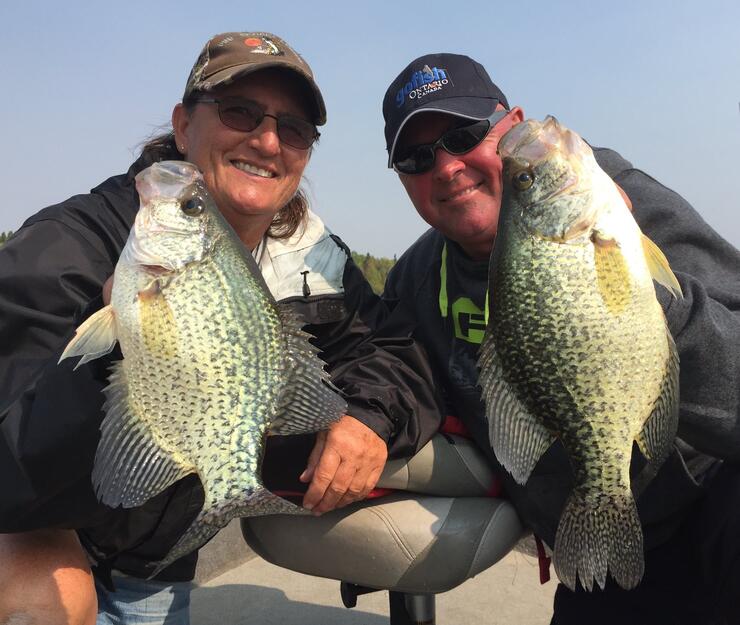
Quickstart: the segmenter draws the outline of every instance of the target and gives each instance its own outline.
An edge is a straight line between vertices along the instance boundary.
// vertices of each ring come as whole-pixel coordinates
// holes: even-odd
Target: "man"
[[[553,623],[740,623],[740,609],[733,592],[740,587],[740,498],[740,422],[740,253],[707,225],[687,202],[609,149],[594,148],[597,161],[628,196],[641,229],[665,251],[685,296],[675,301],[662,289],[657,290],[681,359],[681,396],[679,437],[670,456],[638,501],[646,547],[646,569],[642,584],[628,593],[609,580],[604,590],[572,592],[561,584],[556,593]],[[412,61],[389,86],[383,102],[389,166],[395,169],[417,211],[432,228],[401,257],[388,278],[384,298],[393,312],[388,323],[394,330],[409,333],[426,347],[445,399],[445,410],[461,419],[501,473],[506,491],[525,523],[551,548],[564,502],[571,488],[571,471],[562,447],[556,443],[543,455],[524,487],[517,484],[493,457],[477,377],[478,348],[484,336],[488,261],[495,239],[502,194],[502,162],[496,151],[500,137],[525,118],[521,107],[512,107],[481,65],[468,57],[451,54],[429,54]]]

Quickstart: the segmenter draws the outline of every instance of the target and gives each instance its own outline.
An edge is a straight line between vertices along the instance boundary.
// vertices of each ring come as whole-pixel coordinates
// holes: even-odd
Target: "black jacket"
[[[29,219],[0,250],[0,477],[0,532],[15,532],[49,527],[76,528],[88,550],[105,565],[133,575],[146,575],[145,563],[161,559],[198,512],[204,495],[197,477],[188,476],[142,506],[134,509],[111,509],[99,503],[93,493],[90,476],[102,418],[101,406],[110,363],[121,356],[119,351],[72,371],[76,358],[57,363],[59,355],[81,321],[102,306],[101,289],[122,251],[139,204],[132,177],[151,162],[142,156],[125,175],[114,176],[91,191],[45,209]],[[411,338],[371,338],[370,331],[381,322],[385,309],[370,288],[341,241],[328,233],[320,239],[338,261],[338,288],[328,294],[326,287],[305,297],[301,292],[287,299],[306,320],[336,385],[345,393],[351,415],[368,425],[390,444],[391,456],[412,454],[432,436],[437,423],[418,420],[419,412],[428,413],[435,403],[427,364]],[[162,572],[158,578],[172,581],[192,579],[197,554],[190,555]],[[273,280],[281,273],[276,253]]]
[[[740,253],[708,226],[687,202],[609,149],[594,149],[598,163],[626,192],[633,203],[634,215],[644,233],[663,249],[683,289],[684,299],[675,300],[660,286],[657,290],[680,355],[680,423],[676,448],[637,503],[645,531],[645,543],[648,548],[665,540],[702,490],[701,481],[713,472],[718,458],[740,461]],[[413,336],[425,347],[445,397],[443,410],[462,419],[479,445],[487,452],[503,476],[506,491],[525,523],[552,547],[561,511],[571,488],[571,472],[562,446],[557,441],[543,456],[525,486],[518,485],[496,461],[490,447],[477,370],[478,349],[485,329],[484,308],[487,286],[488,261],[473,262],[458,245],[430,229],[399,260],[388,277],[384,298],[393,311],[385,331]],[[440,302],[441,277],[445,278],[447,304]],[[641,455],[633,455],[633,471],[640,469]],[[447,257],[443,272],[441,258],[446,243]]]

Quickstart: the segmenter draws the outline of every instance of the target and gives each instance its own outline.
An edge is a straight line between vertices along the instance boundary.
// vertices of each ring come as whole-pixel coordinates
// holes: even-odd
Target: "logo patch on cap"
[[[276,56],[283,56],[284,52],[279,48],[275,42],[270,39],[264,37],[260,38],[254,37],[249,37],[244,40],[245,45],[251,48],[250,52],[257,54],[262,54]]]
[[[407,100],[420,100],[426,96],[444,89],[445,85],[452,84],[448,70],[435,67],[431,68],[426,64],[421,70],[414,71],[410,78],[396,94],[396,104],[397,108],[401,108]]]

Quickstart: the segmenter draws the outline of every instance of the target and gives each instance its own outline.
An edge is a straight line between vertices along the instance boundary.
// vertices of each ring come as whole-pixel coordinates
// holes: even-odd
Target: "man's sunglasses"
[[[256,129],[263,121],[266,116],[276,120],[278,137],[281,142],[291,147],[303,150],[308,149],[319,138],[320,134],[314,124],[304,119],[286,114],[276,116],[266,113],[261,105],[254,101],[237,97],[210,98],[204,97],[195,97],[188,100],[189,102],[206,103],[214,103],[218,105],[218,114],[221,121],[226,127],[245,132],[250,132]]]
[[[432,169],[435,163],[436,148],[441,147],[450,154],[459,155],[470,151],[480,144],[487,135],[491,128],[508,114],[509,110],[498,110],[486,119],[446,131],[435,143],[412,146],[402,151],[392,164],[394,170],[403,174],[411,175],[424,173]]]

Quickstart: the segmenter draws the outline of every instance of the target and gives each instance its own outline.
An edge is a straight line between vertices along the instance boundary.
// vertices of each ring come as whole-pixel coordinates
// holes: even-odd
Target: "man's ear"
[[[523,108],[516,106],[511,109],[512,126],[521,122],[525,120]]]

